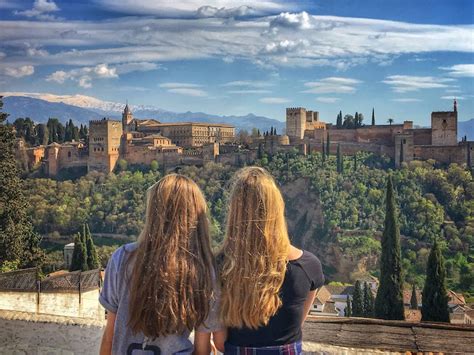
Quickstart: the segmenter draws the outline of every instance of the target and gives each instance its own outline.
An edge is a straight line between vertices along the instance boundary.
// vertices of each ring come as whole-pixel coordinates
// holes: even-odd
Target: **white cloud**
[[[197,15],[208,17],[218,13],[221,16],[229,11],[231,16],[243,12],[245,17],[251,8],[253,12],[262,14],[268,12],[281,11],[288,7],[288,4],[283,1],[279,1],[265,0],[261,1],[241,0],[210,0],[206,1],[204,6],[202,1],[198,0],[182,0],[178,1],[166,0],[157,1],[143,0],[97,0],[101,5],[109,10],[131,14],[156,15],[166,16]]]
[[[19,78],[31,75],[34,73],[34,67],[30,65],[23,65],[25,66],[15,67],[6,67],[4,70],[4,74],[8,76]]]
[[[243,87],[260,88],[269,87],[274,85],[273,83],[264,81],[243,80],[239,80],[237,81],[233,81],[222,84],[221,86],[228,87]]]
[[[108,67],[108,65],[103,63],[97,65],[94,67],[84,67],[76,69],[71,70],[66,72],[61,70],[54,72],[46,77],[46,81],[52,81],[61,84],[68,80],[74,81],[78,83],[80,87],[87,88],[92,87],[92,79],[103,79],[118,78],[117,68]]]
[[[330,93],[336,93],[347,94],[354,93],[358,84],[362,83],[362,81],[356,79],[340,77],[328,77],[315,82],[307,82],[303,85],[309,89],[302,91],[304,93],[327,94]]]
[[[232,94],[268,94],[272,92],[270,90],[260,89],[243,89],[241,90],[231,90],[227,91],[227,93]]]
[[[200,97],[205,97],[209,95],[205,92],[206,91],[200,89],[186,88],[176,88],[174,89],[170,89],[166,90],[170,93],[173,93],[187,96]]]
[[[441,67],[439,68],[445,70],[449,71],[449,75],[455,77],[474,77],[474,64],[457,64],[459,65],[454,65],[450,67]]]
[[[54,20],[55,17],[48,13],[55,12],[61,10],[59,8],[53,0],[35,0],[33,4],[33,8],[29,10],[21,11],[15,11],[14,14],[16,15],[25,16],[31,18],[36,18],[42,20]]]
[[[158,86],[167,90],[167,92],[186,96],[199,97],[207,97],[208,93],[201,89],[202,85],[191,83],[170,82],[166,83],[163,83]]]
[[[334,97],[318,97],[317,96],[316,101],[324,103],[334,103],[340,101],[340,98]]]
[[[292,101],[286,98],[276,97],[265,97],[258,100],[262,103],[269,104],[282,104],[291,102]]]
[[[392,101],[397,102],[408,103],[417,102],[421,102],[422,100],[415,98],[395,98],[397,99],[392,99]]]
[[[29,57],[9,49],[6,57],[0,62],[0,66],[26,65],[41,66],[51,65],[94,66],[106,62],[110,66],[133,62],[146,62],[151,63],[171,61],[216,58],[224,60],[245,60],[260,66],[274,69],[279,66],[294,67],[331,66],[339,70],[369,63],[388,65],[394,57],[406,54],[422,55],[437,51],[472,53],[472,25],[436,25],[416,24],[392,21],[328,16],[314,16],[304,13],[287,13],[276,16],[253,17],[244,19],[206,18],[187,18],[125,17],[103,21],[58,21],[53,23],[42,21],[0,21],[0,43],[7,48],[19,47],[28,41],[35,48],[49,49],[54,46],[55,50],[43,56]],[[146,0],[101,0],[108,7],[114,7],[151,15],[167,10],[194,12],[203,5],[197,1],[173,1],[157,2]],[[284,2],[245,2],[214,0],[206,4],[219,9],[245,6],[272,11],[287,10]]]
[[[198,8],[196,12],[196,17],[201,18],[215,17],[224,18],[233,18],[244,17],[259,14],[256,10],[251,7],[247,6],[241,6],[233,8],[219,8],[211,6],[203,6]]]
[[[158,86],[162,88],[167,88],[171,89],[176,88],[198,88],[203,86],[201,85],[192,83],[174,82],[166,82],[168,83],[163,83]]]
[[[4,58],[5,56],[6,58],[6,54],[5,53],[0,51],[0,60]]]
[[[300,13],[293,13],[285,12],[280,14],[273,19],[270,23],[270,27],[283,27],[297,29],[310,29],[314,27],[313,24],[314,18],[304,11]]]
[[[452,100],[463,100],[466,98],[463,96],[442,96],[441,99]]]
[[[409,92],[418,91],[422,89],[428,89],[445,88],[449,87],[449,83],[454,81],[454,79],[446,78],[439,78],[431,76],[421,76],[399,75],[391,75],[386,77],[382,82],[387,84],[391,86],[393,91],[399,93],[404,93]]]

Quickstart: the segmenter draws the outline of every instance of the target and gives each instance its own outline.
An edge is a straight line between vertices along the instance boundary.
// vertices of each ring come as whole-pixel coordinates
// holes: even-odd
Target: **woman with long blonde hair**
[[[257,354],[261,351],[266,354],[297,354],[301,353],[302,325],[314,299],[316,289],[324,283],[321,264],[313,254],[296,248],[290,244],[284,213],[284,200],[274,180],[268,172],[258,167],[247,167],[237,172],[230,198],[225,240],[218,259],[218,266],[221,283],[221,294],[220,317],[228,332],[227,340],[225,344],[225,354]]]
[[[207,205],[203,195],[198,186],[190,179],[182,175],[172,174],[165,177],[148,189],[145,225],[137,242],[125,245],[114,252],[106,268],[104,284],[99,300],[108,312],[107,323],[101,346],[101,354],[192,354],[210,354],[210,332],[219,330],[215,292],[215,264],[211,249],[207,213]],[[195,330],[194,347],[189,338],[191,330]]]

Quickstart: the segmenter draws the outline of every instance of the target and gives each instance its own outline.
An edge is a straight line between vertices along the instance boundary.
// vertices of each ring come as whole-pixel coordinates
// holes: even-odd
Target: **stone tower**
[[[306,109],[301,107],[295,108],[286,108],[286,134],[289,136],[290,140],[300,139],[304,139],[304,134],[306,127]]]
[[[129,108],[128,103],[127,103],[122,114],[122,128],[123,132],[127,132],[130,131],[131,127],[130,126],[131,122],[133,119],[133,115],[130,109]]]
[[[432,112],[431,116],[432,138],[432,145],[439,146],[453,146],[457,145],[457,103],[454,99],[454,104],[453,111],[439,112]]]
[[[108,173],[114,170],[118,158],[119,160],[121,139],[123,131],[120,121],[105,119],[89,121],[89,148],[88,171],[94,170]]]

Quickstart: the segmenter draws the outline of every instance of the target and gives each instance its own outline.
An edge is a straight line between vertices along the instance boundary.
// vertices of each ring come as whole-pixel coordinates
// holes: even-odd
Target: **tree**
[[[16,166],[15,155],[15,135],[11,126],[4,124],[9,114],[2,112],[3,103],[0,95],[0,211],[0,269],[5,262],[21,267],[31,267],[40,264],[43,255],[39,247],[40,238],[33,230],[32,224],[27,212],[29,206],[28,201],[23,193],[24,189],[23,181],[19,177],[19,172]]]
[[[446,272],[443,255],[442,254],[437,240],[435,238],[428,260],[425,283],[422,296],[422,321],[449,322],[448,298],[445,279],[446,277]]]
[[[356,172],[358,167],[357,155],[355,154],[354,153],[353,160],[353,164],[354,162],[353,168],[354,172]]]
[[[404,307],[403,303],[401,261],[400,240],[400,234],[397,216],[392,178],[390,174],[387,179],[386,206],[384,228],[381,242],[382,250],[380,262],[380,283],[375,302],[375,317],[383,319],[400,320],[404,320]]]
[[[359,115],[357,111],[354,116],[354,123],[353,128],[358,128],[359,126]]]
[[[338,173],[343,173],[343,157],[341,153],[340,144],[338,144],[337,147],[337,155],[336,168]]]
[[[150,170],[154,172],[158,171],[159,167],[159,163],[155,160],[153,160],[150,164]]]
[[[394,119],[393,118],[389,118],[387,121],[391,126],[394,121]]]
[[[343,124],[343,128],[349,129],[354,128],[354,117],[351,115],[348,114],[344,116]]]
[[[371,123],[373,127],[375,124],[375,114],[374,109],[373,107],[372,114],[372,122]]]
[[[96,250],[89,227],[87,224],[85,224],[84,231],[86,241],[87,263],[88,269],[91,270],[95,269],[99,267],[99,261],[98,259]]]
[[[330,139],[329,132],[327,132],[326,148],[326,153],[329,158],[330,155]]]
[[[352,304],[352,315],[355,317],[360,317],[364,316],[364,307],[363,292],[361,288],[360,282],[358,279],[355,284],[353,295]]]
[[[399,163],[401,166],[401,164],[404,160],[404,147],[403,140],[401,140],[400,143],[400,150]]]
[[[368,318],[373,317],[374,307],[374,298],[371,290],[367,283],[368,282],[364,282],[363,294],[364,296],[364,316]]]
[[[36,135],[35,145],[47,145],[48,143],[48,138],[49,134],[47,126],[44,124],[39,124],[35,126],[35,137]]]
[[[326,157],[325,146],[324,138],[323,137],[322,144],[322,161],[324,162],[326,161]]]
[[[349,294],[347,294],[346,297],[346,306],[344,310],[344,313],[346,317],[350,317],[352,316],[351,303]]]
[[[414,283],[412,286],[412,292],[410,302],[410,308],[414,310],[417,310],[418,308],[418,302],[416,292],[416,288]]]
[[[79,232],[75,237],[74,243],[74,247],[72,259],[69,271],[84,271],[88,270],[87,257],[87,252],[86,247],[83,243],[83,238]]]
[[[342,128],[342,112],[341,110],[337,116],[336,125],[336,126],[338,129]]]

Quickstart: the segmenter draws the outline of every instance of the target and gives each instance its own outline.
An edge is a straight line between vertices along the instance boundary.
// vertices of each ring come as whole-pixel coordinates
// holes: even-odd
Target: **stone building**
[[[340,128],[320,121],[317,112],[308,111],[303,108],[286,108],[286,116],[287,134],[292,145],[304,144],[312,150],[321,151],[324,143],[330,140],[330,151],[334,154],[339,144],[343,155],[353,155],[360,151],[365,151],[388,156],[394,160],[397,167],[404,162],[433,159],[443,164],[455,163],[473,166],[473,153],[474,142],[465,141],[457,142],[457,104],[455,100],[453,111],[441,112],[431,112],[431,128],[415,128],[412,121],[405,121],[401,124],[379,125],[362,126],[354,129]]]
[[[88,171],[94,170],[109,173],[113,170],[120,156],[121,140],[123,132],[123,127],[120,121],[113,120],[104,118],[105,119],[89,121],[89,157],[87,163]]]

